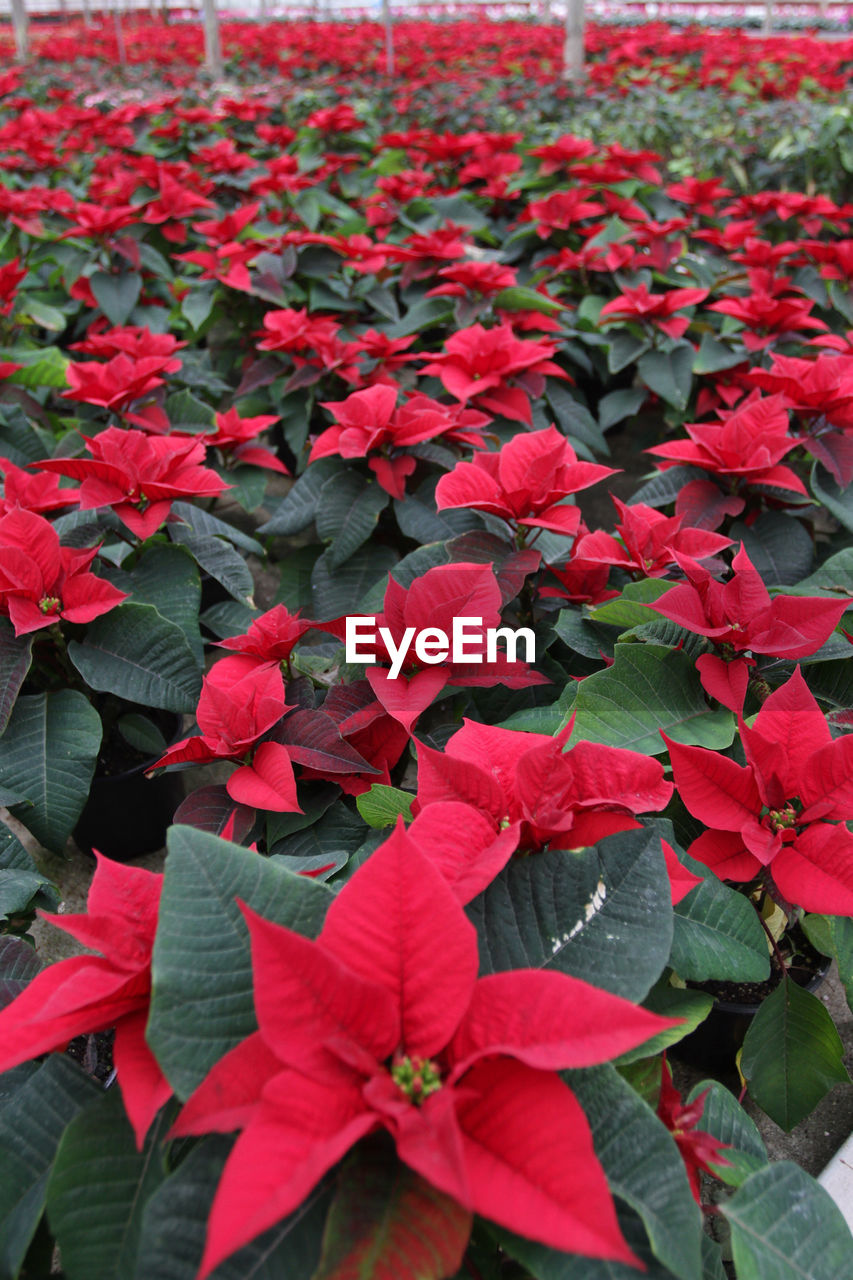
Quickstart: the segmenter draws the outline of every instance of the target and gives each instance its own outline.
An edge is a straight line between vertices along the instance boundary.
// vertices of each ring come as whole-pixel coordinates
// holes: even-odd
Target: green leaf
[[[739,1280],[840,1280],[848,1271],[853,1248],[850,1231],[840,1210],[824,1189],[795,1164],[782,1160],[754,1173],[721,1208],[731,1227],[732,1251]]]
[[[699,1280],[701,1273],[701,1215],[691,1193],[684,1165],[673,1138],[656,1116],[612,1066],[606,1065],[588,1070],[561,1073],[578,1098],[591,1125],[595,1151],[604,1168],[612,1191],[640,1215],[657,1259],[681,1280]]]
[[[673,583],[657,579],[645,579],[639,582],[627,584],[620,596],[604,603],[591,610],[589,619],[598,624],[612,625],[627,629],[659,620],[661,616],[648,607],[673,587]]]
[[[357,551],[341,566],[336,568],[328,562],[328,550],[316,561],[312,574],[313,617],[320,619],[329,619],[364,611],[366,597],[374,587],[384,588],[388,574],[397,561],[397,554],[391,547],[368,544]]]
[[[192,394],[191,390],[185,389],[167,397],[165,403],[165,411],[173,431],[190,432],[203,432],[208,431],[215,426],[215,412],[212,407]]]
[[[682,411],[687,407],[692,387],[692,377],[694,353],[692,346],[687,342],[674,347],[670,352],[651,351],[642,356],[638,363],[638,373],[648,387],[676,409]]]
[[[587,408],[577,400],[557,381],[550,379],[547,383],[547,399],[562,429],[565,433],[584,445],[594,454],[605,455],[609,453],[609,446],[598,423]]]
[[[566,973],[634,1001],[644,999],[668,959],[672,933],[671,895],[659,836],[654,831],[638,830],[612,835],[595,846],[578,851],[551,850],[510,862],[486,890],[466,908],[478,932],[482,974],[521,968],[547,968]]]
[[[702,338],[699,349],[694,361],[693,371],[699,376],[720,372],[733,367],[743,362],[744,355],[742,350],[733,350],[706,332]]]
[[[675,924],[670,965],[684,981],[702,981],[763,982],[770,974],[767,938],[752,903],[741,893],[724,885],[713,872],[687,859],[690,869],[704,876],[702,884],[695,887],[675,908]]]
[[[0,1008],[4,1007],[17,997],[33,978],[41,971],[42,965],[33,947],[22,939],[11,937],[1,937],[0,942]],[[4,1075],[0,1073],[0,1106],[5,1102],[2,1086],[5,1082]]]
[[[33,638],[32,634],[16,637],[11,624],[6,618],[0,618],[0,736],[4,732],[16,700],[30,667],[31,662]]]
[[[172,506],[172,516],[179,518],[181,522],[197,533],[218,537],[243,550],[261,556],[265,553],[261,543],[236,526],[218,518],[202,508],[189,503],[174,502]],[[170,534],[176,526],[175,521],[170,521],[167,527]]]
[[[56,693],[19,696],[0,746],[0,770],[5,786],[16,794],[26,796],[29,804],[12,806],[12,812],[24,822],[35,837],[48,849],[61,854],[87,799],[101,739],[101,719],[81,692],[61,689]]]
[[[795,584],[794,592],[799,595],[831,596],[833,594],[850,597],[850,602],[853,606],[853,547],[848,547],[831,556],[817,569],[810,576]]]
[[[358,811],[369,826],[376,828],[382,828],[395,825],[398,816],[402,814],[406,821],[411,821],[413,795],[397,788],[378,783],[374,783],[369,791],[358,796],[356,800]]]
[[[190,553],[181,547],[167,544],[158,544],[146,548],[130,573],[120,573],[111,577],[115,584],[132,595],[132,602],[153,605],[163,617],[180,627],[200,666],[203,660],[203,646],[199,629],[199,610],[201,599],[201,584],[198,569]]]
[[[611,374],[617,373],[636,361],[641,355],[649,350],[650,342],[646,339],[640,339],[626,331],[616,333],[610,343],[608,351],[608,369]]]
[[[67,386],[66,371],[69,361],[58,348],[49,346],[35,349],[7,349],[2,352],[2,359],[13,361],[24,366],[5,379],[8,383],[32,390],[45,387],[58,388]]]
[[[493,300],[493,306],[502,310],[515,311],[535,311],[545,314],[553,314],[565,309],[563,304],[553,299],[547,297],[535,290],[524,286],[511,286],[498,293]]]
[[[151,1196],[144,1207],[136,1270],[134,1280],[194,1280],[201,1262],[211,1204],[233,1142],[219,1135],[205,1138]],[[298,1280],[312,1276],[318,1262],[323,1223],[332,1197],[328,1179],[312,1190],[296,1211],[226,1259],[211,1275],[211,1280],[282,1280],[283,1276]]]
[[[89,279],[91,289],[101,309],[113,326],[125,326],[140,297],[142,285],[142,276],[134,272],[126,272],[116,275],[96,270]]]
[[[93,688],[145,706],[178,712],[190,712],[195,709],[201,689],[202,677],[201,667],[180,626],[164,617],[153,605],[127,601],[90,624],[83,642],[71,641],[68,646],[69,657],[88,685]]]
[[[331,477],[322,487],[316,518],[318,536],[324,540],[332,540],[324,556],[330,569],[337,569],[360,547],[369,539],[376,527],[380,514],[388,505],[389,497],[379,484],[368,480],[352,468]]]
[[[603,396],[598,405],[598,414],[601,430],[606,432],[612,426],[638,413],[647,397],[647,391],[644,387],[636,388],[632,387],[616,390]]]
[[[831,1016],[819,999],[787,978],[761,1004],[745,1037],[741,1061],[741,1070],[754,1100],[786,1133],[806,1117],[834,1084],[850,1080],[843,1063],[843,1045]]]
[[[201,1081],[214,1063],[256,1028],[248,930],[236,901],[237,897],[265,917],[312,938],[318,934],[330,899],[329,890],[309,879],[294,875],[250,850],[189,827],[173,826],[169,833],[158,929],[153,953],[151,1010],[147,1038],[174,1090],[184,1099]]]
[[[254,582],[246,561],[237,549],[221,538],[211,534],[203,533],[179,523],[169,523],[168,532],[173,541],[186,547],[201,568],[224,587],[237,600],[253,608]]]
[[[47,1215],[62,1255],[63,1271],[68,1280],[134,1280],[144,1205],[165,1177],[160,1145],[175,1116],[171,1107],[162,1110],[150,1129],[141,1153],[138,1149],[118,1090],[113,1089],[80,1112],[70,1123],[60,1143],[47,1188]]]
[[[853,531],[853,486],[841,487],[833,478],[817,461],[812,468],[811,483],[812,493],[819,503],[823,504],[836,519],[849,531]]]
[[[387,1276],[416,1277],[420,1280],[443,1280],[454,1273],[460,1264],[471,1230],[472,1213],[398,1160],[392,1142],[383,1134],[373,1135],[359,1144],[342,1166],[337,1191],[326,1222],[320,1263],[311,1280],[353,1280],[357,1277]]]
[[[43,1212],[48,1178],[63,1132],[80,1110],[99,1096],[99,1088],[66,1055],[52,1054],[38,1069],[34,1070],[0,1111],[0,1273],[4,1278],[17,1276]],[[8,940],[1,940],[0,946],[9,945]]]
[[[124,740],[135,749],[148,758],[158,757],[164,753],[169,744],[157,725],[147,716],[141,713],[130,713],[120,717],[116,724],[118,730]]]
[[[689,1104],[706,1093],[702,1114],[695,1128],[710,1134],[728,1149],[722,1153],[729,1165],[714,1165],[719,1178],[729,1186],[739,1186],[754,1172],[768,1163],[768,1156],[758,1129],[731,1092],[716,1080],[704,1080],[693,1087],[688,1098]]]
[[[503,1250],[523,1266],[526,1273],[538,1280],[637,1280],[640,1275],[646,1280],[672,1280],[672,1272],[657,1261],[652,1251],[641,1219],[623,1204],[617,1203],[617,1217],[626,1242],[647,1269],[642,1272],[627,1263],[611,1262],[556,1250],[527,1238],[513,1234],[504,1229],[489,1225],[490,1232],[500,1244]],[[463,1271],[455,1280],[463,1280]]]
[[[619,1057],[619,1068],[660,1053],[677,1043],[693,1031],[706,1018],[714,1003],[713,997],[704,992],[673,987],[662,978],[651,990],[644,1001],[644,1007],[662,1016],[681,1020],[678,1025],[660,1033],[645,1043]]]
[[[801,521],[780,512],[771,511],[763,513],[750,527],[739,522],[730,529],[730,537],[741,542],[765,585],[769,588],[792,585],[805,578],[811,568],[814,552],[811,534]]]
[[[53,912],[59,907],[60,893],[47,877],[38,872],[25,869],[8,869],[0,868],[0,926],[7,920],[14,917],[32,915],[38,907]]]
[[[269,520],[257,530],[262,535],[288,536],[300,532],[314,521],[323,487],[329,478],[341,470],[340,460],[333,458],[325,458],[309,465],[305,471],[296,481]]]
[[[656,756],[666,750],[660,730],[681,743],[721,750],[731,744],[735,729],[734,716],[724,708],[710,710],[691,658],[680,651],[657,645],[628,643],[616,645],[613,665],[586,678],[579,687],[575,706],[576,716],[571,744],[585,739]]]
[[[183,299],[181,303],[181,313],[195,331],[198,332],[209,317],[213,309],[215,301],[217,286],[215,282],[200,282],[193,285]]]
[[[853,1011],[853,918],[807,915],[801,922],[809,941],[823,954],[836,960],[840,979],[844,987],[848,1005]]]

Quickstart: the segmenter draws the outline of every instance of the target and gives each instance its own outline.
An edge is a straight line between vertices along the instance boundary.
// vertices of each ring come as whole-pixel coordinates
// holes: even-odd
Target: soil
[[[114,1031],[109,1031],[82,1035],[71,1041],[66,1051],[67,1055],[81,1066],[85,1073],[105,1086],[113,1073],[113,1053]]]

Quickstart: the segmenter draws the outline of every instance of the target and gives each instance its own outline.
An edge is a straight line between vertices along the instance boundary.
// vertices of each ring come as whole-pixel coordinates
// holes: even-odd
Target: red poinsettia
[[[147,355],[136,358],[122,351],[105,362],[70,363],[65,373],[71,388],[62,393],[63,397],[123,412],[135,401],[143,397],[164,383],[162,374],[177,371],[181,366],[181,360],[170,355]]]
[[[60,488],[58,478],[47,474],[33,474],[17,466],[7,458],[0,456],[0,473],[3,477],[3,495],[0,499],[0,514],[5,514],[18,507],[40,513],[59,510],[76,504],[79,498],[79,490],[71,487]]]
[[[277,415],[261,415],[245,418],[240,416],[234,407],[224,412],[217,412],[215,416],[215,427],[204,433],[205,443],[219,450],[225,459],[236,464],[256,466],[285,475],[291,475],[286,466],[269,447],[257,443],[258,436],[280,420]]]
[[[432,568],[405,588],[389,576],[382,613],[369,620],[374,640],[370,647],[366,631],[356,638],[360,653],[369,651],[376,665],[369,665],[366,677],[385,711],[408,730],[446,686],[487,687],[502,684],[515,689],[549,681],[518,658],[511,661],[499,648],[493,661],[486,658],[486,631],[500,627],[501,589],[490,564],[454,563]],[[419,634],[439,629],[447,639],[453,636],[455,619],[466,620],[464,647],[468,659],[454,662],[452,654],[424,659],[413,647]],[[343,638],[346,632],[343,618],[315,625]]]
[[[727,1166],[731,1163],[721,1154],[727,1144],[720,1143],[710,1134],[697,1128],[704,1111],[705,1102],[709,1089],[703,1092],[686,1106],[674,1084],[665,1053],[661,1060],[661,1081],[657,1115],[671,1133],[675,1141],[685,1165],[692,1193],[697,1203],[701,1204],[699,1173],[703,1171],[715,1176],[715,1166]]]
[[[87,914],[40,915],[96,954],[74,956],[46,967],[0,1014],[0,1071],[6,1071],[31,1058],[53,1050],[62,1050],[78,1035],[115,1028],[114,1060],[119,1088],[140,1149],[153,1118],[172,1092],[145,1040],[151,985],[151,962],[163,876],[105,858],[96,852],[96,870],[88,893]]]
[[[724,705],[737,712],[742,709],[752,660],[735,656],[749,651],[793,660],[811,655],[825,643],[850,604],[849,598],[771,596],[743,546],[733,560],[733,576],[724,584],[716,580],[706,568],[677,553],[675,557],[688,580],[673,587],[648,606],[695,634],[704,635],[728,652],[723,656],[703,654],[695,661],[704,689]]]
[[[366,457],[372,453],[367,465],[374,472],[381,487],[393,497],[400,498],[404,496],[406,478],[415,470],[417,459],[410,454],[402,454],[397,451],[439,436],[478,446],[481,442],[470,424],[462,431],[453,411],[424,395],[414,396],[398,407],[396,384],[382,382],[355,392],[342,401],[321,402],[335,417],[336,424],[323,431],[314,443],[308,463],[327,456],[338,455],[345,458]]]
[[[301,812],[296,795],[296,786],[290,754],[284,744],[261,740],[292,708],[286,706],[283,680],[279,666],[257,661],[253,656],[240,653],[222,659],[214,665],[204,679],[196,717],[202,735],[187,738],[172,746],[151,766],[151,771],[175,763],[201,763],[232,760],[241,764],[226,781],[227,793],[239,804],[276,812]]]
[[[436,503],[439,510],[456,507],[470,507],[500,516],[515,526],[550,529],[568,536],[576,534],[580,520],[579,508],[564,501],[571,495],[616,473],[612,468],[579,460],[568,440],[554,425],[544,430],[516,435],[496,453],[480,453],[470,462],[459,462],[453,471],[441,477],[436,489]]]
[[[141,539],[152,536],[168,516],[174,499],[198,496],[216,496],[229,487],[214,471],[203,466],[205,447],[204,439],[153,437],[140,430],[111,427],[94,437],[84,437],[91,458],[54,458],[29,465],[42,471],[50,471],[80,480],[80,508],[86,510],[110,505],[122,522]]]
[[[678,515],[671,517],[643,504],[625,505],[614,495],[610,496],[621,518],[616,527],[618,539],[601,530],[579,537],[573,550],[579,559],[619,567],[650,577],[662,577],[675,562],[675,552],[698,561],[713,556],[731,544],[732,540],[722,535],[696,528],[684,528],[685,518]]]
[[[34,512],[16,507],[0,518],[0,613],[8,616],[18,636],[50,626],[61,618],[73,623],[86,623],[116,607],[128,595],[88,570],[100,548],[84,550],[60,546],[59,536],[48,520]]]
[[[680,339],[690,324],[690,318],[675,314],[684,309],[695,305],[707,298],[709,290],[693,288],[672,289],[662,294],[652,294],[643,283],[634,288],[625,288],[619,296],[601,308],[600,320],[607,324],[620,321],[635,321],[653,325],[673,339]]]
[[[218,642],[219,646],[255,659],[259,665],[266,664],[289,666],[291,652],[300,639],[315,624],[300,617],[300,610],[292,615],[284,605],[277,605],[252,621],[247,632]]]
[[[853,816],[853,737],[833,739],[827,721],[798,670],[766,699],[751,728],[741,721],[740,732],[747,763],[743,767],[728,757],[700,747],[686,746],[667,740],[676,788],[686,808],[708,828],[692,843],[688,852],[724,879],[748,881],[760,876],[770,879],[785,900],[808,911],[853,916],[853,836],[845,825]]]
[[[694,466],[743,485],[762,484],[784,489],[806,496],[806,490],[800,478],[789,468],[780,464],[781,459],[800,443],[788,434],[788,414],[784,398],[778,394],[744,402],[719,423],[702,423],[684,424],[689,439],[651,447],[646,451],[666,460],[662,469],[677,465]]]
[[[537,969],[508,972],[479,979],[476,935],[448,884],[410,838],[396,832],[355,874],[331,903],[320,938],[312,941],[242,908],[250,930],[258,1031],[221,1059],[185,1106],[174,1133],[243,1130],[226,1164],[212,1207],[199,1280],[237,1249],[296,1208],[328,1169],[364,1135],[382,1128],[392,1135],[401,1160],[460,1205],[558,1249],[626,1262],[636,1261],[621,1236],[604,1174],[594,1154],[588,1124],[573,1095],[555,1070],[600,1063],[644,1041],[671,1023],[567,975]],[[471,1224],[468,1218],[453,1228],[461,1258]]]
[[[441,752],[422,744],[418,744],[418,790],[416,806],[420,814],[437,802],[458,801],[472,806],[490,818],[495,830],[519,823],[516,847],[529,853],[551,848],[576,848],[593,844],[609,835],[641,826],[635,815],[664,808],[672,795],[672,785],[664,780],[662,765],[656,760],[627,750],[582,741],[564,751],[572,724],[556,737],[479,724],[466,719]]]
[[[547,341],[518,339],[508,323],[489,329],[476,324],[466,329],[457,330],[445,343],[445,352],[432,355],[422,373],[438,375],[446,390],[458,400],[517,421],[532,423],[530,397],[541,397],[545,387],[545,375],[573,381],[551,358],[555,353],[555,345]]]

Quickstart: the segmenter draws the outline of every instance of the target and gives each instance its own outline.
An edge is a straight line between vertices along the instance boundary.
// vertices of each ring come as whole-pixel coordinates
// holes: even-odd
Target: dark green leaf
[[[353,469],[334,474],[322,487],[316,516],[317,531],[321,539],[332,541],[325,554],[325,560],[331,570],[337,569],[370,538],[376,527],[379,517],[389,502],[389,496],[378,483],[368,480]]]
[[[101,309],[113,325],[119,327],[126,324],[140,296],[142,284],[142,277],[136,272],[125,272],[118,275],[97,271],[90,276],[89,281],[93,293]]]
[[[739,1186],[754,1172],[768,1163],[768,1156],[758,1129],[730,1091],[717,1081],[705,1080],[693,1086],[687,1100],[690,1104],[703,1094],[706,1094],[701,1117],[696,1126],[697,1130],[709,1133],[727,1148],[722,1154],[729,1163],[716,1165],[720,1179],[732,1186]]]
[[[671,895],[659,836],[650,830],[619,833],[581,851],[551,850],[511,862],[467,910],[478,932],[483,974],[518,968],[550,968],[566,973],[634,1001],[642,1000],[662,971],[669,954],[672,926]]]
[[[153,955],[151,1012],[147,1039],[178,1096],[185,1097],[199,1084],[216,1060],[256,1028],[248,929],[235,899],[239,899],[267,918],[311,937],[319,932],[330,898],[329,891],[312,880],[294,875],[252,851],[190,827],[175,826],[170,829],[158,929]]]
[[[843,1044],[830,1014],[818,998],[789,979],[784,981],[764,1000],[754,1018],[745,1038],[741,1061],[741,1069],[753,1098],[782,1129],[789,1131],[809,1114],[831,1087],[850,1078],[843,1064]]]
[[[16,637],[8,619],[0,617],[0,736],[4,732],[16,700],[30,667],[31,662],[33,638],[32,634]]]
[[[0,1110],[0,1273],[4,1278],[17,1276],[43,1212],[48,1178],[63,1132],[78,1112],[99,1095],[99,1089],[67,1056],[54,1054],[32,1072],[10,1100]],[[0,940],[0,947],[9,947],[10,940]]]
[[[29,805],[13,805],[13,811],[43,845],[56,852],[61,852],[79,817],[87,798],[101,739],[101,719],[81,692],[61,690],[55,693],[22,696],[18,698],[6,732],[0,742],[0,773],[11,792],[28,797]]]
[[[686,409],[692,386],[692,377],[694,353],[692,346],[687,342],[673,348],[670,352],[650,351],[641,357],[638,364],[638,374],[649,388],[680,412]]]
[[[71,641],[68,646],[69,657],[90,687],[145,706],[178,712],[189,712],[195,709],[201,689],[202,677],[201,667],[180,626],[162,616],[153,605],[127,602],[91,623],[82,642]]]
[[[616,644],[613,666],[588,676],[580,685],[575,705],[576,717],[571,743],[586,739],[655,756],[666,750],[661,729],[678,742],[721,750],[732,743],[735,727],[734,716],[724,708],[710,710],[691,658],[682,652],[656,644]]]
[[[731,1227],[733,1256],[739,1280],[839,1280],[849,1272],[853,1248],[853,1240],[840,1210],[825,1190],[797,1166],[782,1160],[755,1172],[721,1208]]]

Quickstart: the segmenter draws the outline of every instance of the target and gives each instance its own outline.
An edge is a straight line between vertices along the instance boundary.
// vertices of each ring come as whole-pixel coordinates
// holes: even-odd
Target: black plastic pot
[[[117,773],[95,775],[90,789],[89,796],[73,833],[74,842],[84,852],[96,851],[118,861],[127,861],[160,848],[164,845],[166,832],[184,793],[182,773],[165,773],[150,779],[145,777],[145,771],[155,762],[153,757]],[[181,717],[174,717],[175,741],[179,735]]]
[[[712,1076],[734,1072],[736,1056],[743,1044],[747,1032],[763,1001],[740,1002],[717,1000],[707,1018],[690,1034],[671,1048],[670,1055],[700,1069]],[[792,979],[812,993],[822,985],[830,967],[828,958],[819,970],[803,980],[797,975]]]

